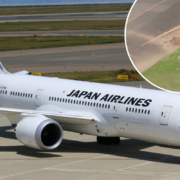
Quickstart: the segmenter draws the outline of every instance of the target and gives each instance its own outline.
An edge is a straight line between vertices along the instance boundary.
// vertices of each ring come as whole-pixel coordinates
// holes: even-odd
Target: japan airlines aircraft
[[[55,78],[43,77],[28,75],[28,71],[23,71],[13,74],[9,73],[0,63],[0,113],[4,114],[15,128],[16,137],[20,142],[29,147],[44,150],[51,150],[59,146],[63,139],[63,130],[75,132],[97,136],[97,142],[100,144],[119,144],[120,137],[124,137],[136,139],[168,145],[180,146],[180,95],[156,90],[152,90],[120,86],[70,80]]]

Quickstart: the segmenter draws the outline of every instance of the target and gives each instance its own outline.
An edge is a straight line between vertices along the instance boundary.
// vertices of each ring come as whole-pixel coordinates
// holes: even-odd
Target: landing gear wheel
[[[112,144],[112,138],[110,137],[104,137],[104,143],[105,145],[109,145]]]
[[[97,143],[100,144],[104,144],[104,137],[101,137],[97,136]]]
[[[112,142],[114,145],[118,145],[120,142],[120,138],[118,137],[112,137]]]
[[[120,138],[118,137],[103,137],[97,136],[97,142],[98,144],[111,145],[111,144],[118,145],[120,142]]]

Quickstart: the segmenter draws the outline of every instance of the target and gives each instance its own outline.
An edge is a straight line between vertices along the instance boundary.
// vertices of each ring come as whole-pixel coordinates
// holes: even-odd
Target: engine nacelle
[[[22,120],[17,124],[16,131],[16,135],[17,139],[25,145],[32,148],[44,150],[51,150],[56,148],[61,144],[63,137],[63,130],[59,123],[51,119],[49,119],[43,116],[34,116],[32,117],[27,117]]]

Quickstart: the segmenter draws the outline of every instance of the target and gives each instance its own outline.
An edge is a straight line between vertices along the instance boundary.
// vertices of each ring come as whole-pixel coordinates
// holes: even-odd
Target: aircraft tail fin
[[[11,74],[11,73],[7,71],[4,67],[0,61],[0,74]]]

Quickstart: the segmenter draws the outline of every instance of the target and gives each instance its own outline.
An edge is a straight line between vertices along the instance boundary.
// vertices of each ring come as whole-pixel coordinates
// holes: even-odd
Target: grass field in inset
[[[173,91],[177,91],[180,92],[180,49],[178,49],[178,50],[171,54],[163,58],[154,65],[144,72],[143,75],[150,81],[156,85],[162,88]]]
[[[125,20],[95,20],[81,21],[78,20],[74,21],[51,21],[31,22],[12,22],[0,23],[0,30],[1,32],[6,31],[51,31],[70,30],[117,30],[124,29],[125,25]]]
[[[35,49],[43,48],[62,47],[72,46],[87,45],[103,44],[112,43],[117,43],[124,42],[124,37],[118,36],[117,38],[116,36],[110,37],[101,37],[85,36],[81,37],[73,36],[61,37],[63,36],[57,36],[55,37],[10,37],[0,37],[0,51],[15,50]]]
[[[44,14],[59,13],[73,13],[90,12],[103,12],[120,11],[126,11],[130,9],[131,8],[131,4],[129,5],[118,5],[100,6],[87,6],[63,7],[52,7],[30,8],[22,8],[0,9],[0,15],[13,15],[24,14],[23,12],[25,12],[25,14]]]
[[[68,72],[50,73],[43,73],[43,76],[50,77],[56,77],[64,79],[70,79],[84,81],[97,82],[101,83],[118,82],[135,81],[143,81],[144,79],[139,75],[137,71],[131,70],[129,73],[127,70],[121,69],[122,70],[112,71],[96,71],[78,72]],[[137,75],[137,77],[136,79],[132,79],[124,80],[117,79],[117,75]]]

